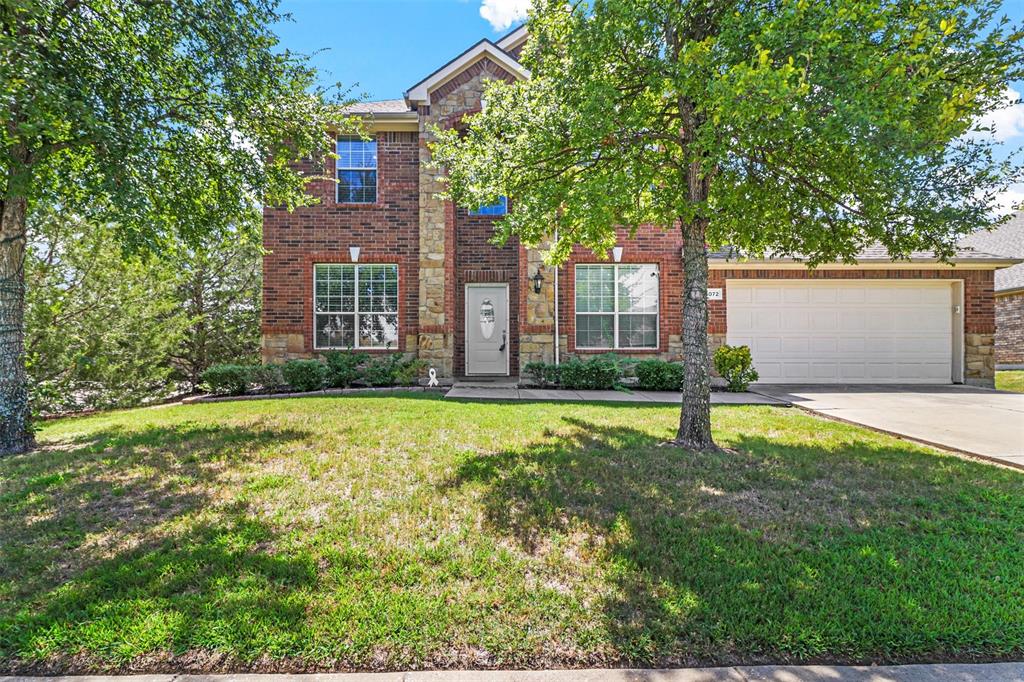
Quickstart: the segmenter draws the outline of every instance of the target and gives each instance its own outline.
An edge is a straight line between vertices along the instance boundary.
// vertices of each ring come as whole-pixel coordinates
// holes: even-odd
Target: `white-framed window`
[[[314,349],[396,348],[398,340],[398,266],[389,264],[315,264],[314,269]]]
[[[495,204],[483,205],[468,212],[472,216],[503,216],[507,214],[507,197],[502,196]]]
[[[375,139],[367,140],[353,136],[342,136],[337,139],[336,145],[337,161],[337,203],[361,203],[372,204],[377,202],[377,143]]]
[[[583,349],[658,349],[659,311],[659,274],[657,265],[637,264],[583,264],[575,266],[575,301],[576,347]]]

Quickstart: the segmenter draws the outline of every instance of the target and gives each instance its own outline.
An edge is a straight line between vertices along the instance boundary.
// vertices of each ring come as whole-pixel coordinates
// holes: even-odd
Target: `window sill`
[[[311,352],[334,352],[336,351],[358,353],[364,352],[371,353],[385,353],[404,352],[401,348],[397,347],[388,348],[378,347],[317,347],[313,346]]]
[[[603,354],[607,353],[624,354],[654,354],[664,352],[659,348],[583,348],[575,347],[569,350],[571,352],[583,354]]]

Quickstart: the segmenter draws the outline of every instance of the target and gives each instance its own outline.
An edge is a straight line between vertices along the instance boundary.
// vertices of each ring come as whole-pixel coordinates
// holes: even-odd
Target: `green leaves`
[[[0,10],[0,119],[8,123],[0,133],[0,185],[7,193],[60,204],[83,215],[116,222],[118,236],[131,250],[160,250],[179,238],[196,245],[212,232],[257,216],[260,204],[296,206],[311,202],[303,189],[308,178],[295,172],[293,164],[301,159],[323,159],[331,148],[328,127],[339,120],[337,93],[315,87],[314,71],[304,56],[280,50],[270,26],[282,19],[273,0],[237,3],[230,0],[153,2],[108,0],[35,0],[5,4]]]
[[[533,245],[558,230],[561,241],[552,248],[551,259],[561,259],[576,242],[601,252],[614,242],[616,227],[651,223],[667,228],[700,215],[709,219],[708,242],[734,245],[753,255],[769,252],[803,255],[810,263],[849,259],[865,245],[881,241],[897,259],[923,249],[949,257],[959,236],[993,223],[993,195],[1020,173],[1016,163],[995,161],[992,140],[970,132],[980,116],[1001,106],[1006,83],[1022,75],[1021,32],[999,19],[996,0],[871,0],[747,2],[598,0],[585,7],[538,1],[531,19],[531,42],[524,55],[532,80],[490,86],[487,110],[471,119],[464,134],[443,133],[433,150],[435,160],[449,172],[449,196],[468,207],[504,194],[513,198],[511,213],[498,225],[503,237],[514,234]],[[709,185],[707,201],[690,193],[687,172],[692,163]]]

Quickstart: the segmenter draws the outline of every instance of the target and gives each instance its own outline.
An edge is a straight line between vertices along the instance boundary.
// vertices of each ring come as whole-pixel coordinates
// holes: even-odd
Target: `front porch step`
[[[518,387],[518,378],[505,376],[497,377],[470,377],[454,378],[453,388],[483,388],[506,389],[514,389]]]

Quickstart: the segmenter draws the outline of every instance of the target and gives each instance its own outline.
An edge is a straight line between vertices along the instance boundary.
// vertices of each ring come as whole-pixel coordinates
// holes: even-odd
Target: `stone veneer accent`
[[[485,80],[510,80],[515,78],[488,58],[484,57],[432,92],[430,105],[419,108],[419,329],[418,342],[419,356],[437,369],[439,375],[447,377],[460,372],[455,367],[455,326],[459,320],[456,310],[454,259],[455,247],[455,208],[437,196],[444,191],[443,171],[432,164],[428,145],[436,139],[432,127],[446,128],[456,126],[465,115],[479,111]]]

